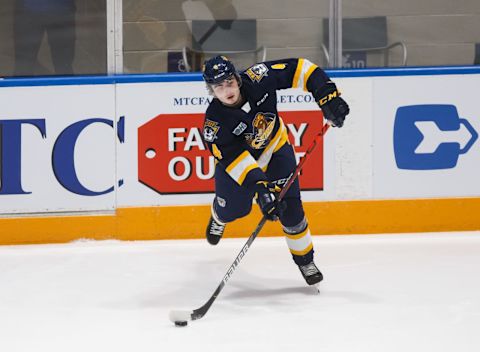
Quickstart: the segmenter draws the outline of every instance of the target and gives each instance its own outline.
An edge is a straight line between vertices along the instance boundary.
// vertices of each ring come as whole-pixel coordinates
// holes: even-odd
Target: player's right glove
[[[255,192],[257,196],[257,202],[262,212],[266,219],[272,221],[276,221],[286,208],[286,202],[278,202],[277,196],[281,189],[280,187],[272,183],[265,181],[258,181],[254,187]]]
[[[318,99],[318,104],[322,111],[326,120],[334,127],[342,127],[346,117],[350,111],[348,104],[340,97],[340,93],[337,89],[336,85],[333,82],[329,81],[317,91],[315,95]]]

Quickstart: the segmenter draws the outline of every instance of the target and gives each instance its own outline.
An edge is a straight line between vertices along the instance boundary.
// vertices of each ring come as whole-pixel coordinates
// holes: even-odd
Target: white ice
[[[203,240],[130,242],[107,241],[78,242],[62,245],[0,246],[0,352],[44,352],[100,351],[105,352],[196,351],[270,351],[387,352],[442,351],[471,352],[480,350],[480,232],[422,234],[331,236],[314,236],[317,263],[325,277],[318,296],[304,284],[297,267],[293,264],[283,238],[257,238],[237,270],[205,317],[181,328],[175,326],[167,319],[171,309],[197,309],[210,297],[246,239],[223,239],[218,246],[212,247]]]

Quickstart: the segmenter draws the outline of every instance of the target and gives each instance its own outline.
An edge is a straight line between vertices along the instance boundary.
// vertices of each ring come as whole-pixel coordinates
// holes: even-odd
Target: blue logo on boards
[[[394,127],[394,151],[396,163],[399,169],[418,170],[433,170],[454,168],[457,164],[459,156],[468,152],[478,138],[478,133],[466,119],[460,118],[455,105],[416,105],[399,107],[396,113]]]

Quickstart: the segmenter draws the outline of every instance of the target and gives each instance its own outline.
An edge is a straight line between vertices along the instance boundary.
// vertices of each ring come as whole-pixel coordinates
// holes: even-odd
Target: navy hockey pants
[[[213,205],[216,213],[220,220],[224,222],[230,222],[249,214],[251,210],[254,193],[248,190],[247,187],[238,185],[226,172],[224,167],[217,163],[215,171],[215,192],[216,196]],[[289,176],[294,170],[296,166],[295,154],[291,145],[287,143],[274,153],[267,169],[266,174],[270,182],[274,182],[282,188]],[[285,195],[284,199],[287,205],[286,211],[280,216],[280,221],[284,227],[290,227],[298,225],[304,218],[304,212],[300,196],[300,192],[299,183],[297,178]]]

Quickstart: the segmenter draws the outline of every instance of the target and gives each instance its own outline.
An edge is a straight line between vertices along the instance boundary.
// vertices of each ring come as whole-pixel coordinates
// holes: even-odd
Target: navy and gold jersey
[[[238,184],[248,186],[260,180],[267,180],[265,172],[273,154],[288,142],[287,129],[277,111],[277,90],[291,88],[301,88],[312,93],[314,97],[318,102],[317,90],[325,84],[329,79],[325,72],[320,68],[306,59],[299,58],[258,63],[240,73],[242,83],[240,89],[245,102],[243,106],[234,108],[223,105],[218,99],[214,98],[207,109],[203,129],[203,135],[205,142],[217,161]]]

